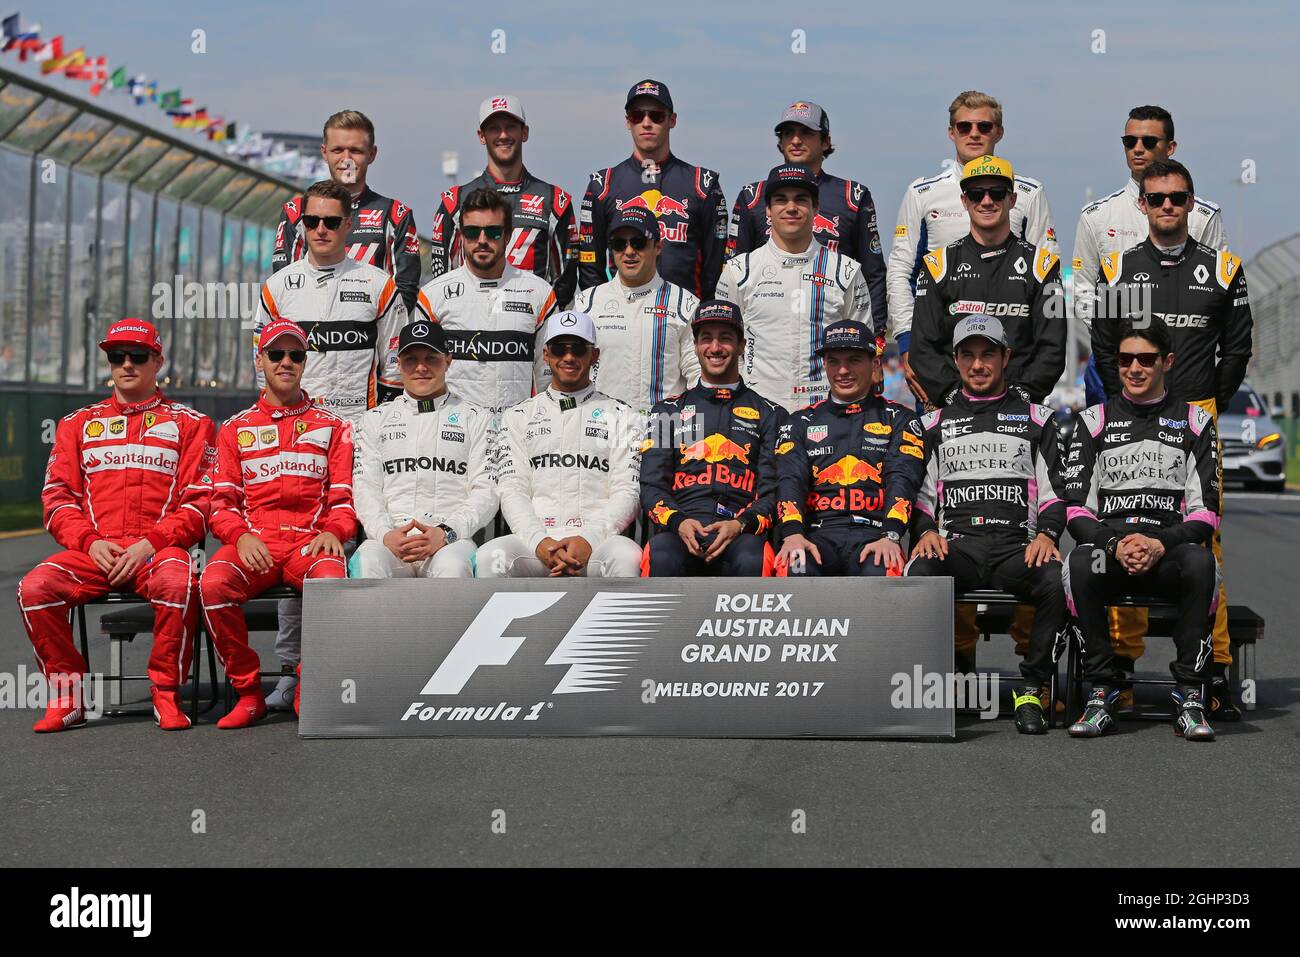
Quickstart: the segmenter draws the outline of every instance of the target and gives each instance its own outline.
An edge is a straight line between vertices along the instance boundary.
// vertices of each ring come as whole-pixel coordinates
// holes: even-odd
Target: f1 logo
[[[553,693],[562,694],[609,691],[618,684],[631,663],[670,619],[681,595],[624,591],[601,591],[594,595],[546,660],[545,665],[567,666]],[[527,636],[506,635],[515,620],[535,616],[552,608],[567,592],[494,592],[423,688],[421,695],[459,695],[479,667],[508,665]]]
[[[500,592],[493,594],[436,671],[421,690],[420,694],[459,694],[479,666],[508,664],[525,640],[525,636],[511,636],[504,634],[515,619],[532,617],[548,609],[563,597],[564,593]]]

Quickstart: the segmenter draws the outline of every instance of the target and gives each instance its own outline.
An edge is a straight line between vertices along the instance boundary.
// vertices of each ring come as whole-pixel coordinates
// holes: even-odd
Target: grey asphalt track
[[[962,718],[956,742],[621,739],[299,740],[293,718],[279,715],[250,732],[218,733],[209,720],[184,734],[162,734],[148,717],[103,719],[74,732],[36,737],[29,728],[39,712],[0,708],[0,863],[10,866],[235,865],[1048,865],[1295,866],[1300,863],[1300,819],[1293,810],[1300,779],[1300,649],[1294,622],[1299,609],[1300,496],[1230,495],[1224,534],[1230,601],[1253,606],[1270,624],[1258,651],[1259,707],[1240,725],[1221,725],[1219,741],[1202,747],[1176,739],[1169,724],[1134,720],[1102,741],[1072,741],[1061,729],[1041,738],[1019,737],[1008,719]],[[0,541],[0,673],[35,668],[13,597],[18,577],[55,547],[44,535]],[[1010,640],[980,645],[981,664],[1013,668]],[[1169,642],[1156,640],[1145,666],[1163,672]],[[143,668],[144,641],[128,655],[128,668]],[[254,643],[269,661],[272,635],[258,635]],[[106,661],[107,642],[92,640],[92,657]],[[793,828],[801,810],[807,830]]]

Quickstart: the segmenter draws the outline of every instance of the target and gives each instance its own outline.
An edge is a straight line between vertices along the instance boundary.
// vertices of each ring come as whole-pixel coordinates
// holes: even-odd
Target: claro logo
[[[557,694],[609,691],[619,683],[630,662],[658,632],[659,623],[670,617],[680,595],[612,592],[597,592],[544,664],[569,666],[553,693]],[[422,689],[422,695],[459,695],[479,667],[508,665],[528,636],[510,633],[517,619],[529,618],[548,610],[568,594],[564,592],[498,592],[493,594]]]

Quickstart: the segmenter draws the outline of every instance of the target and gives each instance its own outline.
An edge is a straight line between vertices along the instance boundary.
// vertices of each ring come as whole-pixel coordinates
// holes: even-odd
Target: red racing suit
[[[88,665],[72,641],[70,609],[116,589],[130,589],[149,599],[155,610],[154,643],[147,670],[154,686],[174,691],[189,669],[198,611],[188,549],[204,539],[210,505],[212,468],[215,458],[213,422],[190,408],[169,400],[159,391],[144,403],[124,404],[114,396],[65,416],[59,423],[42,493],[46,529],[65,550],[48,558],[22,579],[18,589],[18,605],[44,675],[77,677]],[[129,583],[113,587],[86,550],[101,538],[126,547],[146,538],[157,551]]]
[[[253,406],[225,421],[218,436],[217,472],[213,487],[211,530],[224,544],[209,562],[201,578],[200,591],[208,629],[234,688],[244,694],[259,686],[260,659],[248,646],[248,631],[241,607],[247,600],[282,582],[300,590],[306,578],[346,578],[345,559],[322,553],[307,555],[308,544],[319,534],[330,531],[342,542],[352,537],[357,524],[352,491],[353,445],[350,423],[313,403],[305,392],[299,404],[290,408],[269,405],[264,393]],[[275,566],[267,572],[252,572],[241,561],[235,544],[248,533],[258,536],[270,552]]]

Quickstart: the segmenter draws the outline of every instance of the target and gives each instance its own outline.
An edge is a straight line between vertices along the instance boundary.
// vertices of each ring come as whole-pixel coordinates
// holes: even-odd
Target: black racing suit
[[[1171,334],[1175,362],[1166,380],[1170,393],[1181,401],[1215,400],[1218,411],[1223,411],[1243,380],[1252,352],[1252,319],[1245,277],[1240,258],[1189,239],[1179,255],[1162,253],[1149,239],[1128,250],[1103,256],[1100,268],[1108,286],[1099,288],[1091,335],[1093,354],[1108,398],[1120,394],[1121,384],[1117,362],[1119,324],[1123,317],[1151,314],[1163,319]]]
[[[658,217],[663,246],[657,266],[661,277],[687,290],[701,300],[713,297],[722,265],[727,225],[726,201],[716,171],[692,165],[671,154],[661,167],[631,157],[614,167],[593,171],[580,210],[580,244],[579,287],[584,289],[606,282],[611,276],[607,245],[609,224],[619,209],[630,206],[648,209]]]
[[[877,224],[876,208],[869,189],[864,184],[830,175],[823,170],[817,177],[819,189],[818,212],[814,215],[813,237],[832,251],[838,251],[860,263],[871,293],[872,316],[875,329],[888,329],[886,271]],[[733,207],[726,249],[726,259],[752,251],[765,243],[770,233],[770,223],[763,195],[764,181],[747,184],[740,192]]]
[[[1056,543],[1065,527],[1064,482],[1057,457],[1057,432],[1051,408],[1027,401],[1011,389],[996,397],[978,398],[960,392],[951,404],[924,417],[925,475],[916,503],[913,543],[930,530],[940,533],[948,545],[946,558],[914,557],[905,568],[907,576],[951,576],[957,593],[979,588],[1006,590],[1036,609],[1027,652],[1020,666],[1025,679],[1038,685],[1048,682],[1054,673],[1053,654],[1056,636],[1064,630],[1068,620],[1060,562],[1056,559],[1032,568],[1025,563],[1026,547],[1040,532]]]
[[[855,403],[842,404],[829,398],[792,414],[779,431],[776,451],[778,467],[777,525],[782,535],[803,534],[819,549],[821,565],[809,554],[801,562],[790,561],[788,575],[884,575],[888,569],[869,558],[864,564],[859,557],[863,547],[890,532],[899,537],[905,533],[923,474],[924,444],[920,424],[911,411],[880,396],[871,395]]]
[[[959,318],[970,313],[998,318],[1005,330],[1013,353],[1006,374],[1007,382],[1020,385],[1039,403],[1055,388],[1064,368],[1067,332],[1059,259],[1047,246],[1036,246],[1013,236],[997,246],[983,247],[969,234],[954,244],[925,253],[916,291],[908,361],[931,402],[937,406],[961,383],[953,357],[952,336]]]
[[[1126,679],[1110,644],[1106,601],[1122,594],[1173,602],[1180,609],[1173,639],[1178,653],[1170,671],[1181,684],[1205,681],[1212,650],[1211,629],[1218,600],[1218,568],[1209,544],[1220,519],[1216,429],[1208,412],[1168,395],[1156,402],[1140,406],[1122,395],[1080,413],[1065,468],[1068,528],[1077,544],[1068,557],[1064,579],[1067,601],[1081,628],[1084,648],[1084,679],[1110,685]],[[1166,550],[1151,571],[1135,576],[1126,571],[1114,555],[1120,541],[1134,532],[1156,539]]]
[[[499,182],[486,170],[473,180],[443,192],[436,204],[431,234],[431,279],[461,266],[463,262],[458,218],[461,203],[469,193],[480,188],[489,188],[501,194],[512,204],[512,233],[505,252],[507,262],[517,268],[532,272],[553,287],[559,307],[564,308],[572,301],[577,285],[578,233],[571,197],[565,190],[536,178],[525,169],[519,182]]]
[[[656,533],[647,547],[643,570],[648,576],[676,576],[691,575],[764,576],[772,574],[773,554],[768,539],[776,496],[777,474],[775,452],[778,429],[786,420],[786,412],[741,382],[737,388],[716,388],[702,383],[654,405],[641,458],[641,502]],[[705,526],[730,518],[742,523],[742,531],[712,564],[690,554],[678,533],[683,520],[690,518]],[[706,551],[714,536],[705,536],[701,548]]]
[[[412,209],[399,201],[380,195],[367,187],[353,200],[351,230],[347,239],[347,257],[382,268],[393,277],[409,314],[413,313],[420,286],[421,268],[419,240]],[[283,205],[282,217],[278,226],[272,260],[273,273],[305,256],[307,246],[300,220],[304,211],[303,196],[297,195]]]

